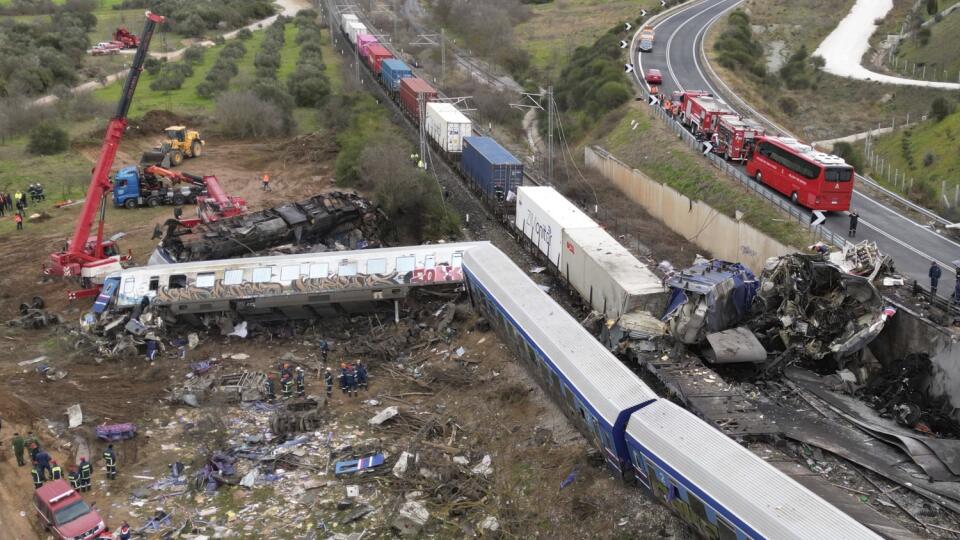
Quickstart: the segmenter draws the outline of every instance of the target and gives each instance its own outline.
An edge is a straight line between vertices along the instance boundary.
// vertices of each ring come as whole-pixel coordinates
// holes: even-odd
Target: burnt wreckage
[[[379,214],[371,202],[355,194],[343,192],[331,192],[300,201],[240,216],[218,220],[210,223],[187,224],[177,219],[170,219],[164,224],[161,243],[151,260],[151,264],[226,259],[249,255],[285,244],[305,245],[320,242],[340,243],[349,249],[376,247]]]

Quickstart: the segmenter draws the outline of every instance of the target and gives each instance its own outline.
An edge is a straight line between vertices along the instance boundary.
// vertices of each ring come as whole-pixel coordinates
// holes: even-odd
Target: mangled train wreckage
[[[333,244],[338,243],[350,249],[358,249],[377,245],[378,229],[380,215],[372,203],[353,193],[341,192],[330,192],[301,201],[242,215],[206,223],[195,220],[169,219],[154,235],[163,237],[149,264],[158,264],[225,259],[252,255],[258,252],[285,244],[306,245],[321,242]]]

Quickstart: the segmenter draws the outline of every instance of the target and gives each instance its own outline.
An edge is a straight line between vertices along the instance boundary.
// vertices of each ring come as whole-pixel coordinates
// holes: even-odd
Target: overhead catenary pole
[[[425,108],[426,104],[424,92],[418,92],[417,98],[418,104],[419,134],[419,156],[418,161],[423,163],[424,170],[426,170],[427,165],[426,154],[428,150],[427,145],[427,141],[425,129]]]

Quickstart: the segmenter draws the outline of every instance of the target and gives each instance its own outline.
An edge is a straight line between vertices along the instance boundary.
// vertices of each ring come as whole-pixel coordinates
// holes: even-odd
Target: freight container
[[[366,61],[376,75],[380,75],[381,71],[381,65],[384,60],[392,59],[393,57],[392,53],[379,43],[368,44],[366,48]]]
[[[562,265],[560,272],[580,295],[589,302],[593,309],[609,319],[615,320],[625,314],[639,309],[659,316],[666,308],[670,290],[663,285],[662,280],[632,254],[604,229],[599,228],[572,228],[563,230],[563,242]]]
[[[515,227],[536,246],[557,269],[563,268],[563,231],[569,229],[599,228],[598,224],[557,191],[548,186],[522,186],[517,189],[517,202],[515,218]]]
[[[367,47],[371,44],[378,43],[378,39],[374,36],[366,33],[362,33],[357,35],[357,50],[359,54],[362,58],[366,59],[367,53]]]
[[[484,197],[501,202],[506,202],[515,198],[517,188],[523,184],[523,164],[493,139],[489,137],[478,136],[464,137],[463,152],[461,158],[461,168],[466,177],[483,193]]]
[[[432,140],[446,153],[461,153],[463,149],[463,138],[472,136],[472,127],[471,120],[449,103],[432,102],[427,104],[424,129]]]
[[[355,46],[357,45],[357,35],[362,34],[369,34],[367,27],[363,23],[357,22],[351,22],[347,25],[346,29],[348,37],[351,43]]]
[[[398,92],[401,79],[413,76],[410,67],[402,61],[395,59],[381,61],[381,77],[386,88],[391,92]]]
[[[345,33],[349,24],[355,22],[359,22],[359,19],[357,15],[350,13],[346,13],[341,16],[341,20],[340,22],[341,28]]]
[[[422,92],[425,104],[435,100],[437,96],[437,91],[425,81],[416,77],[401,78],[399,94],[401,106],[407,114],[419,121],[419,104],[418,97]]]

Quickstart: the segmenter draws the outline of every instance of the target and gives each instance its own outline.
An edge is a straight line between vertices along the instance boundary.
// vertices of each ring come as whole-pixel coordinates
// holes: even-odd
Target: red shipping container
[[[378,43],[370,44],[366,47],[366,62],[373,70],[375,74],[379,75],[381,70],[381,64],[383,60],[394,58],[392,54],[382,45]]]
[[[425,81],[416,77],[409,77],[401,79],[400,84],[399,95],[402,108],[413,118],[419,118],[419,105],[418,96],[420,93],[424,94],[424,103],[434,101],[437,97],[437,91]]]

